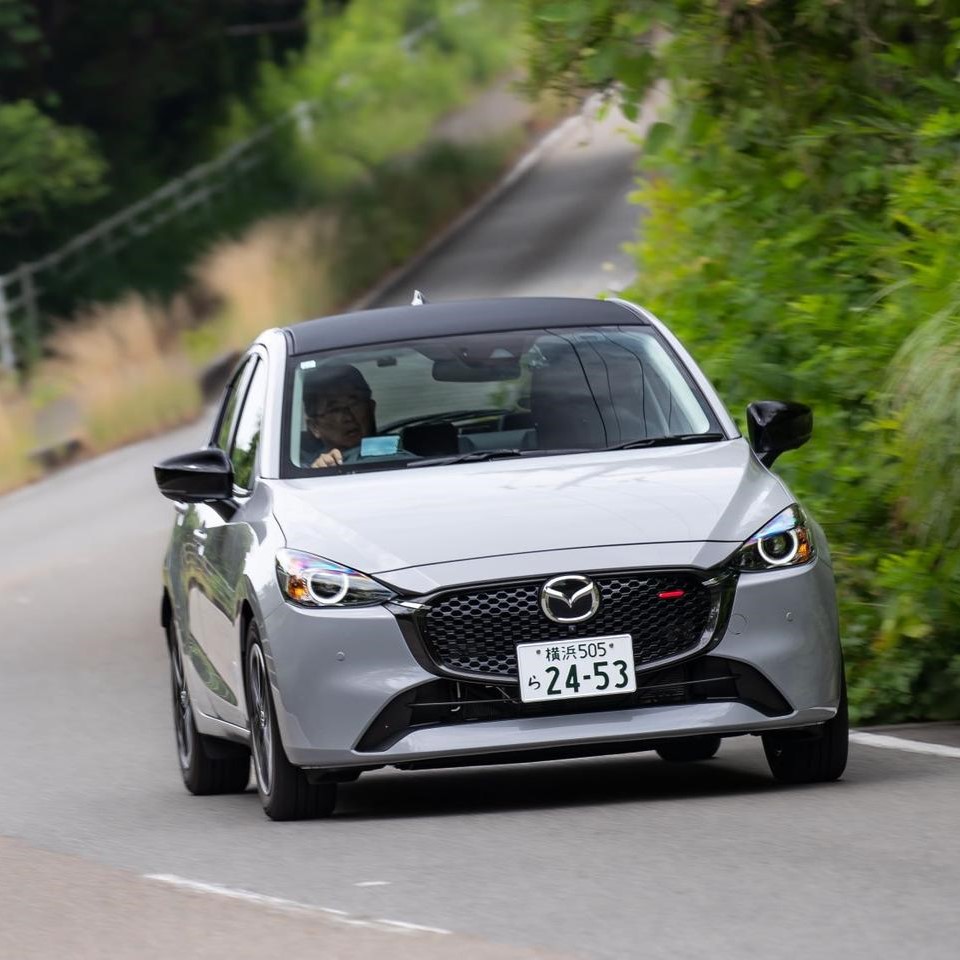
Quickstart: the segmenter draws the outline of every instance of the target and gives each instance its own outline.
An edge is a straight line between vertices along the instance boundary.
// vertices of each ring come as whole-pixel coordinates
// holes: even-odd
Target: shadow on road
[[[637,754],[623,757],[495,767],[428,771],[412,771],[368,776],[341,789],[337,818],[354,820],[428,817],[577,807],[763,793],[782,789],[766,773],[726,764],[722,759],[692,764],[668,764],[652,754]]]

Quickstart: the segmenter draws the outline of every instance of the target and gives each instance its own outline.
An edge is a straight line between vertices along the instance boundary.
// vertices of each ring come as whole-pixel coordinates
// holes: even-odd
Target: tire
[[[167,628],[170,660],[175,735],[182,779],[187,790],[194,795],[212,795],[244,792],[250,779],[250,751],[242,745],[200,734],[196,727],[186,683],[181,651],[173,624]]]
[[[256,624],[251,623],[247,633],[246,660],[247,697],[254,770],[258,791],[264,811],[269,818],[276,821],[313,819],[330,816],[335,808],[338,784],[332,782],[310,783],[302,770],[289,762],[280,737],[273,698],[264,654]]]
[[[840,699],[836,716],[815,730],[764,734],[763,739],[764,750],[771,772],[776,780],[784,783],[797,784],[835,781],[843,774],[847,762],[849,729],[846,684],[842,676]]]
[[[706,735],[676,739],[664,742],[655,750],[663,760],[671,762],[687,762],[708,760],[715,756],[720,746],[721,740],[719,736]]]

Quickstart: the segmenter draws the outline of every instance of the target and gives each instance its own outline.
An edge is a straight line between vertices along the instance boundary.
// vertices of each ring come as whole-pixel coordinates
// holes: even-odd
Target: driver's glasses
[[[358,420],[362,417],[369,404],[369,397],[360,393],[331,397],[306,414],[308,420],[322,421],[341,420],[348,417]]]

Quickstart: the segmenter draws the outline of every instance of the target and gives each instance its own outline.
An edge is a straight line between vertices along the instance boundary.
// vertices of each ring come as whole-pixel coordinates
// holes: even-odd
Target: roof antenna
[[[420,290],[415,290],[412,301],[411,300],[411,305],[423,305],[429,302],[428,301]]]

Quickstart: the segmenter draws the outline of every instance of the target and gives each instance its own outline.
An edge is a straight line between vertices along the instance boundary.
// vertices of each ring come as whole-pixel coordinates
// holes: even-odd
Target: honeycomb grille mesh
[[[615,634],[631,634],[637,668],[688,652],[698,645],[707,626],[711,607],[710,591],[699,579],[689,574],[639,572],[635,574],[596,575],[592,578],[600,590],[600,611],[588,621],[570,625],[554,623],[543,614],[539,601],[542,582],[476,588],[443,594],[430,601],[419,625],[428,650],[437,662],[448,669],[479,675],[515,678],[517,674],[516,644],[531,642],[554,642]],[[684,590],[683,597],[659,599],[660,592]]]

